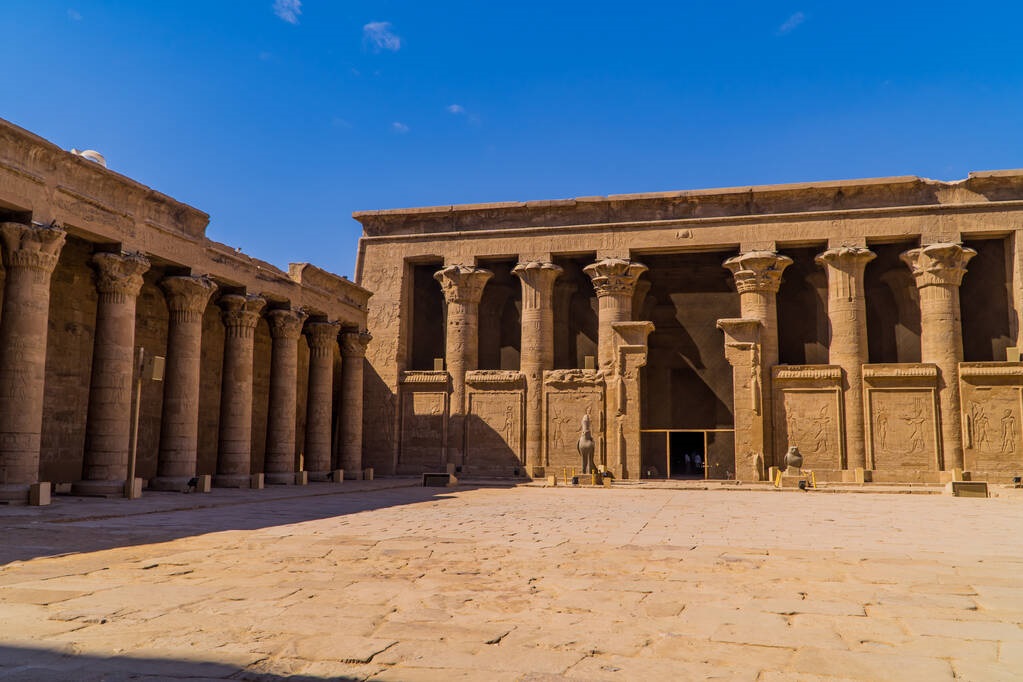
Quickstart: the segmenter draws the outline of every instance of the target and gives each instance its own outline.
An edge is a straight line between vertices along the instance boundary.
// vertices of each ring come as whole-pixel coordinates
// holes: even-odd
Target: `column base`
[[[148,489],[156,491],[189,492],[190,487],[188,483],[197,477],[155,477],[148,482]]]
[[[125,486],[126,480],[82,480],[72,484],[71,491],[71,495],[97,497],[123,497],[125,492]]]
[[[286,472],[282,473],[264,473],[264,482],[268,485],[294,485],[296,482],[296,475],[292,472]]]
[[[328,482],[332,481],[332,472],[328,471],[308,471],[308,481],[313,482]]]
[[[29,502],[29,497],[31,484],[6,484],[0,486],[0,504],[17,505],[27,505]]]
[[[217,474],[213,476],[212,483],[214,487],[227,488],[248,488],[252,487],[252,477],[248,474]]]

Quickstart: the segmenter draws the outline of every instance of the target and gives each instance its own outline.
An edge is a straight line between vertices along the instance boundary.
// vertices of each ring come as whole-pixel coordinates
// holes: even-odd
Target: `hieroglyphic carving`
[[[447,393],[430,391],[403,391],[401,395],[402,401],[400,448],[398,466],[399,473],[416,473],[431,469],[444,471],[445,461],[445,445],[447,425]]]
[[[804,457],[804,469],[842,469],[842,428],[840,404],[840,394],[837,389],[784,388],[776,391],[775,409],[776,419],[775,436],[776,452],[786,451],[789,446],[797,446]]]
[[[868,414],[870,421],[870,444],[873,469],[909,469],[925,471],[939,469],[936,396],[933,388],[872,388],[868,389]]]
[[[523,395],[521,391],[486,390],[482,391],[470,391],[468,398],[466,465],[474,469],[507,469],[519,466],[523,460]]]
[[[988,363],[961,363],[960,369],[965,457],[965,465],[968,470],[987,476],[999,474],[1005,476],[1017,475],[1023,467],[1023,444],[1020,439],[1020,426],[1023,421],[1023,364],[1015,363],[992,362]]]
[[[603,419],[603,392],[590,389],[569,392],[547,391],[545,398],[546,465],[554,473],[558,473],[565,469],[582,471],[582,459],[576,448],[583,416],[589,414],[591,422],[591,429],[594,439],[597,443],[597,450],[594,454],[594,461],[600,464],[604,455],[601,443],[604,430]]]

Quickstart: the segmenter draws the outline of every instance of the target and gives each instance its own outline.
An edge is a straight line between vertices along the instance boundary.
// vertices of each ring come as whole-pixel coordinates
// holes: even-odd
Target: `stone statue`
[[[791,474],[798,474],[802,468],[803,462],[803,457],[796,446],[790,446],[784,458],[785,468],[785,472]]]
[[[591,432],[591,424],[589,414],[584,414],[581,425],[582,433],[577,442],[577,449],[582,458],[582,468],[583,474],[590,474],[593,463],[594,443]]]

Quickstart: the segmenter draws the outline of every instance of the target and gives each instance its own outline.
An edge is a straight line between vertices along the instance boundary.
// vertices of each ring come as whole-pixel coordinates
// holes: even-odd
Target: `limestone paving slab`
[[[937,496],[775,494],[769,491],[734,494],[637,486],[608,489],[466,486],[444,490],[379,485],[361,490],[294,489],[261,498],[262,491],[234,491],[196,508],[186,499],[152,495],[130,506],[103,501],[78,519],[66,509],[34,516],[0,509],[0,524],[26,546],[5,548],[0,573],[0,680],[15,679],[367,679],[378,680],[889,679],[1010,679],[1023,677],[1022,546],[1007,541],[1023,522],[1023,504],[1013,499],[975,500]]]

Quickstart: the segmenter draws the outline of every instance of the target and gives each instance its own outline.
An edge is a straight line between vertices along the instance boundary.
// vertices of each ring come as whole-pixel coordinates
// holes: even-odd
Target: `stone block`
[[[988,486],[986,481],[950,481],[946,486],[946,491],[950,492],[953,497],[970,497],[989,498]]]
[[[128,499],[139,499],[142,495],[143,479],[139,478],[136,478],[131,481],[126,481],[124,487],[124,497]]]
[[[374,468],[367,468],[363,470],[363,480],[370,480],[368,481],[374,480]]]
[[[306,471],[299,471],[295,473],[295,485],[307,485],[309,481],[309,473]]]
[[[422,485],[425,487],[452,487],[458,484],[458,480],[452,473],[443,473],[436,472],[432,473],[422,473]]]
[[[196,492],[201,493],[209,493],[212,488],[212,476],[208,474],[196,476],[197,481],[196,486]]]
[[[264,473],[258,473],[250,475],[250,489],[264,489]]]
[[[45,506],[51,504],[51,486],[50,482],[38,482],[31,485],[29,489],[29,499],[28,501],[30,506]]]
[[[557,485],[557,476],[553,475],[549,476],[547,476],[547,486],[550,487],[556,487]]]
[[[453,463],[448,463],[446,467],[446,472],[450,475],[454,475],[456,472],[456,465]]]
[[[336,469],[331,472],[330,477],[330,481],[337,483],[342,483],[344,479],[344,469]]]

